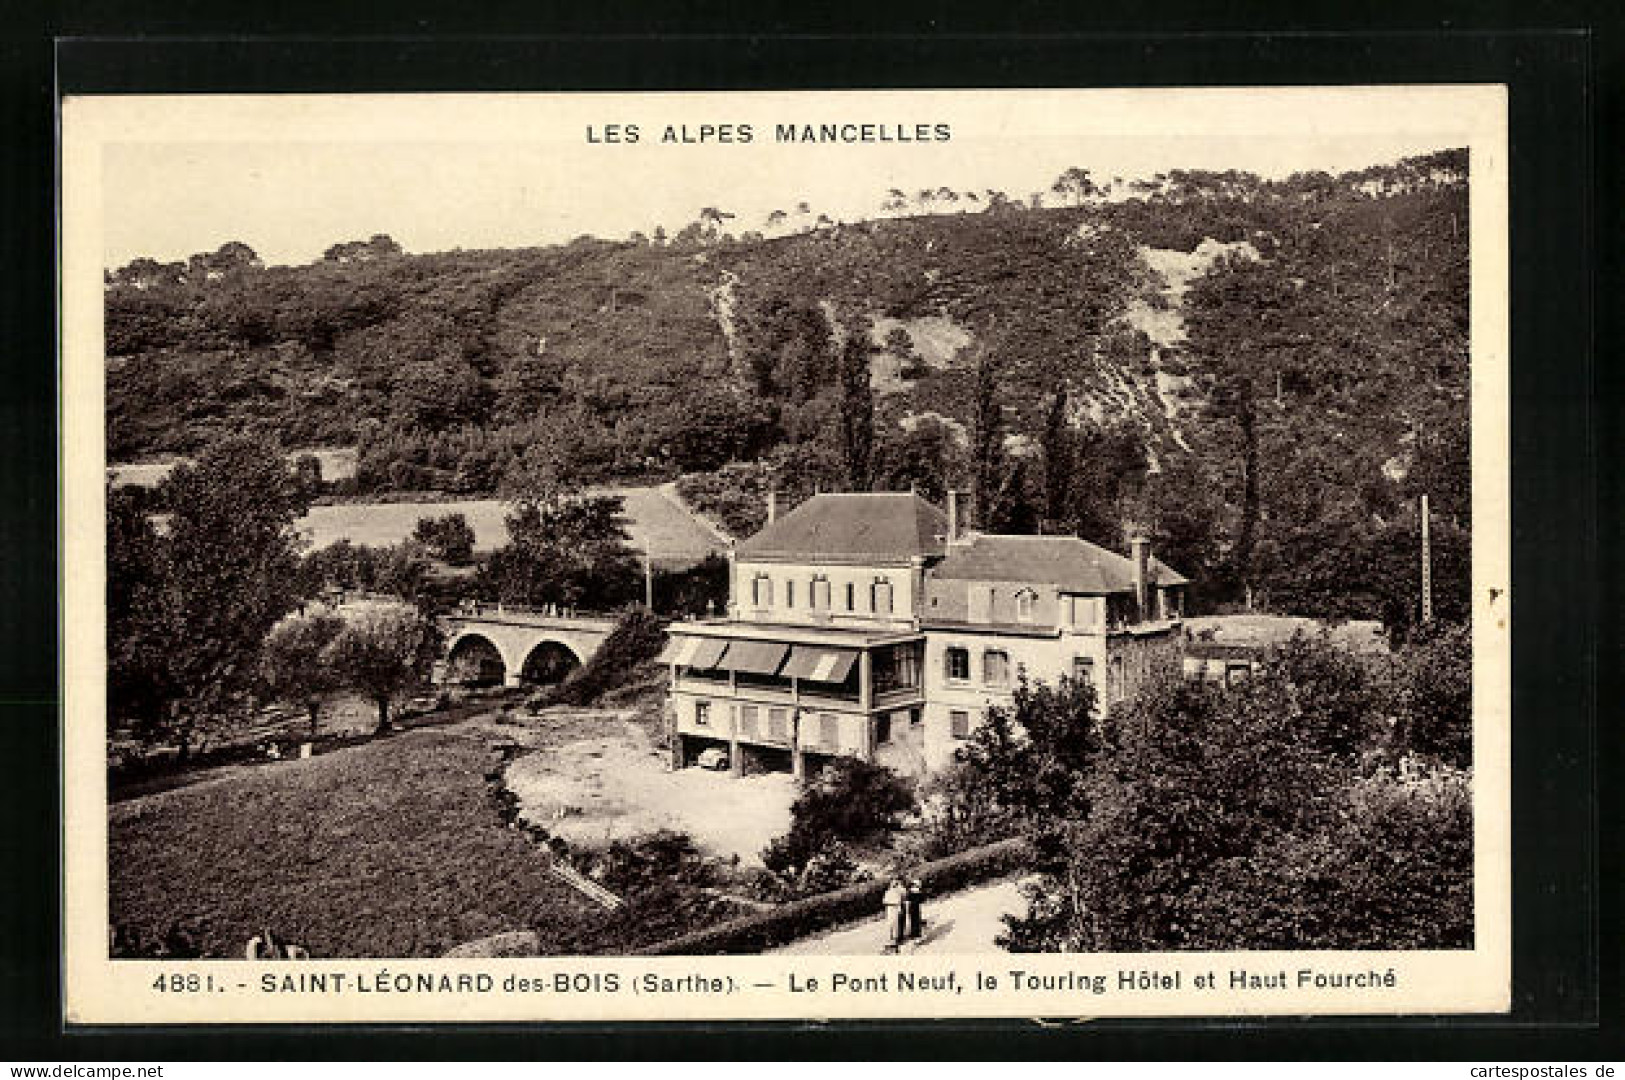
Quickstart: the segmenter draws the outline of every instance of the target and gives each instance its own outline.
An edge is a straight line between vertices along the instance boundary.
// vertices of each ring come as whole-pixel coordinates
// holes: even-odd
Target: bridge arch
[[[456,635],[447,645],[447,677],[450,681],[478,685],[503,685],[507,680],[512,667],[506,654],[491,637],[475,630],[466,630]]]
[[[520,681],[527,684],[550,685],[562,682],[569,674],[583,665],[583,658],[569,643],[553,638],[544,638],[527,651],[518,671]]]
[[[494,657],[500,660],[502,684],[512,687],[556,683],[588,662],[616,626],[613,619],[597,616],[561,616],[522,609],[500,609],[493,611],[476,610],[445,617],[442,622],[446,635],[442,669],[444,679],[461,680],[478,659],[474,677],[486,683],[498,673]]]

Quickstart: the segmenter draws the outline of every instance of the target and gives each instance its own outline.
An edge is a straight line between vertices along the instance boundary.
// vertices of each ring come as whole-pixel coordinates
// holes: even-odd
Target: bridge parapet
[[[608,632],[616,626],[618,620],[611,616],[589,613],[565,613],[524,606],[497,604],[481,604],[464,607],[444,614],[441,619],[446,625],[488,623],[523,626],[545,627],[592,632]]]

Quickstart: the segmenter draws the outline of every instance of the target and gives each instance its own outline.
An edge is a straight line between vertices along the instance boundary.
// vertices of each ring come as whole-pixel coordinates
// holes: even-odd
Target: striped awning
[[[788,677],[823,682],[843,683],[859,655],[855,650],[828,647],[796,645],[792,647],[790,657],[780,674]]]
[[[725,667],[737,672],[766,675],[776,674],[790,648],[783,643],[737,640],[730,643],[726,656]]]
[[[727,641],[700,637],[674,636],[656,660],[661,663],[703,669],[716,668],[728,646]]]

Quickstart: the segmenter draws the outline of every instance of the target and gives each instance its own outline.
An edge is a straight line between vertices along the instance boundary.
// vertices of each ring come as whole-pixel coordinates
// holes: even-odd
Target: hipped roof
[[[741,544],[737,550],[740,557],[791,557],[812,561],[829,558],[887,560],[942,554],[947,531],[946,515],[923,498],[911,493],[843,493],[814,495]]]
[[[1054,585],[1063,592],[1087,594],[1108,594],[1134,591],[1134,569],[1132,559],[1073,536],[1029,536],[976,534],[965,545],[955,545],[932,573],[936,580],[973,580]],[[1148,584],[1166,586],[1188,584],[1186,578],[1153,557],[1148,565]]]

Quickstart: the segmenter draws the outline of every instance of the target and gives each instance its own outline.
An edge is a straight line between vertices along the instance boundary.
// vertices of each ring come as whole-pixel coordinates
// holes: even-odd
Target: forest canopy
[[[619,241],[588,237],[544,248],[409,255],[390,236],[338,241],[309,266],[269,266],[240,241],[171,264],[140,258],[106,275],[108,453],[114,462],[196,453],[226,434],[271,438],[288,447],[357,447],[358,470],[344,491],[496,494],[529,469],[539,446],[575,485],[677,479],[734,528],[758,524],[741,495],[772,485],[790,500],[814,491],[871,487],[970,492],[982,528],[1073,532],[1115,548],[1130,530],[1149,532],[1162,558],[1203,584],[1203,595],[1323,615],[1414,619],[1418,495],[1431,496],[1439,614],[1464,614],[1468,544],[1467,156],[1454,149],[1349,173],[1264,180],[1246,173],[1182,170],[1126,183],[1073,167],[1032,198],[944,189],[884,193],[879,217],[839,223],[792,199],[756,232],[723,207]]]

